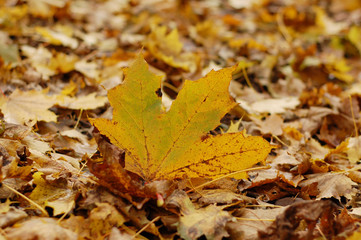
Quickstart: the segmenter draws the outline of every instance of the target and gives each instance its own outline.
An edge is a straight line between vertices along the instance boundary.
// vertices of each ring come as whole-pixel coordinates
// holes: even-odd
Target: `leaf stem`
[[[248,218],[236,217],[236,219],[244,221],[272,221],[272,222],[276,220],[274,219],[256,219]]]
[[[11,187],[4,183],[2,183],[3,186],[7,188],[11,191],[15,193],[23,198],[40,210],[44,215],[48,217],[49,216],[47,212],[43,207],[38,204],[21,193],[15,189]]]
[[[156,217],[152,220],[146,224],[146,225],[133,235],[131,239],[134,239],[142,232],[147,228],[151,225],[149,224],[151,224],[160,219],[160,216],[158,216]]]
[[[259,170],[264,169],[268,169],[271,167],[269,166],[260,166],[262,167],[257,167],[245,169],[233,172],[220,177],[212,180],[203,184],[197,186],[192,189],[189,190],[185,193],[189,193],[197,189],[201,188],[214,182],[224,178],[229,177],[236,174],[248,171]]]
[[[351,112],[354,125],[356,137],[358,140],[358,130],[355,118],[355,114],[354,113],[352,100],[351,95],[349,95],[350,107]]]

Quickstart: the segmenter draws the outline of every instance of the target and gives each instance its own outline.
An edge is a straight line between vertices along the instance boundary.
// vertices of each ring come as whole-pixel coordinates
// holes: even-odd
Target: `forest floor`
[[[361,239],[361,135],[361,2],[357,0],[342,1],[338,0],[208,0],[202,1],[180,0],[53,0],[0,0],[0,239],[42,240],[61,239],[308,239]]]

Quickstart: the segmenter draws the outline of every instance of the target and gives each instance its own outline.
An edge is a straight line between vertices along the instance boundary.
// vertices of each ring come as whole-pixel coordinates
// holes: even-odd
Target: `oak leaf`
[[[139,56],[130,68],[125,70],[125,78],[124,83],[108,91],[108,99],[114,109],[113,120],[103,119],[90,119],[92,124],[115,145],[125,151],[125,169],[138,175],[147,181],[165,179],[203,177],[214,178],[248,168],[259,162],[263,161],[273,147],[261,137],[248,136],[243,132],[224,134],[213,136],[206,134],[219,125],[219,120],[236,104],[229,95],[228,88],[235,68],[227,68],[217,71],[212,71],[206,76],[196,81],[186,81],[176,100],[172,104],[170,109],[167,113],[162,109],[161,88],[161,77],[152,74],[144,60]],[[243,178],[248,176],[244,173],[231,176],[237,178]]]

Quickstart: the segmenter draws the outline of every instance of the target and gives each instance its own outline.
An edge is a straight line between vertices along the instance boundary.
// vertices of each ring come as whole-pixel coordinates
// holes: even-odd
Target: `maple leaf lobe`
[[[204,138],[205,134],[219,125],[220,119],[236,104],[229,94],[228,88],[235,67],[210,72],[204,77],[196,81],[186,80],[183,88],[167,113],[162,110],[161,93],[161,78],[150,72],[146,63],[140,55],[131,66],[125,72],[125,78],[123,83],[108,91],[109,102],[114,108],[113,121],[102,119],[91,119],[92,124],[114,144],[125,151],[126,155],[125,164],[125,169],[137,174],[147,181],[162,179],[169,179],[189,177],[216,177],[249,167],[258,162],[263,161],[272,148],[267,141],[259,137],[245,137],[243,133],[225,134]],[[253,149],[254,145],[260,149]],[[249,149],[243,149],[245,145]]]

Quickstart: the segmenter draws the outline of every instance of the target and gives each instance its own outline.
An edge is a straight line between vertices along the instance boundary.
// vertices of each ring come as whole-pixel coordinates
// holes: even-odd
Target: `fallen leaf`
[[[278,216],[275,222],[269,227],[263,231],[259,232],[259,239],[275,240],[300,239],[315,239],[321,235],[328,234],[325,236],[334,236],[336,230],[334,228],[335,224],[337,224],[337,220],[335,216],[337,213],[337,208],[335,204],[330,201],[303,201],[301,202],[295,203],[288,207],[282,214]],[[313,231],[317,225],[320,230],[318,231]],[[305,222],[305,224],[301,224],[301,220]]]
[[[34,183],[36,186],[30,195],[29,198],[36,202],[42,206],[47,207],[45,206],[52,207],[54,211],[54,216],[61,214],[66,213],[70,211],[72,207],[75,207],[75,200],[76,192],[71,189],[66,183],[55,184],[51,184],[42,177],[43,173],[37,172],[33,175]]]
[[[252,103],[250,107],[251,109],[251,113],[261,113],[280,114],[285,112],[288,110],[296,108],[296,106],[300,103],[297,97],[286,97],[285,98],[273,99],[268,99],[262,100]]]
[[[349,236],[344,240],[357,240],[361,239],[361,231],[359,230],[356,231],[352,233],[353,234]]]
[[[258,125],[260,126],[260,131],[264,134],[272,134],[276,136],[278,136],[282,134],[283,132],[282,128],[283,126],[283,119],[279,116],[275,114],[272,114],[272,115],[265,117],[267,118],[263,121],[260,120],[256,118],[254,118],[254,122]]]
[[[177,28],[173,29],[168,35],[166,26],[153,26],[152,32],[150,34],[145,44],[149,50],[153,55],[171,66],[176,68],[180,68],[186,71],[194,72],[196,70],[197,62],[197,55],[189,52],[182,52],[183,44],[180,42]]]
[[[15,44],[10,45],[0,42],[0,56],[4,61],[5,64],[9,64],[10,63],[14,65],[16,65],[17,62],[18,64],[19,58],[19,53],[18,46]]]
[[[67,240],[77,240],[77,234],[73,232],[58,225],[57,220],[53,218],[46,218],[34,217],[22,223],[17,225],[17,227],[12,228],[5,232],[8,239],[19,240],[31,240],[35,239],[40,240],[56,240],[60,239]]]
[[[0,95],[0,109],[4,115],[5,121],[9,123],[24,124],[31,126],[35,125],[37,121],[43,121],[48,122],[52,121],[56,122],[57,118],[56,114],[48,109],[56,103],[52,97],[48,96],[42,91],[30,90],[32,91],[23,92],[20,90],[16,89],[11,95],[7,97]]]
[[[43,47],[35,48],[25,45],[24,45],[20,48],[24,56],[28,57],[30,62],[32,66],[37,72],[41,74],[43,79],[45,80],[49,80],[50,76],[52,76],[56,74],[56,69],[55,69],[57,65],[55,61],[53,60],[53,56],[51,52],[46,48]]]
[[[41,35],[48,43],[56,45],[61,45],[69,47],[73,49],[77,48],[78,44],[77,40],[71,37],[68,33],[72,31],[72,30],[67,27],[58,25],[56,31],[43,27],[37,27],[36,26],[35,31]]]
[[[187,81],[168,112],[163,112],[161,98],[159,94],[161,78],[149,72],[147,65],[140,55],[132,66],[126,72],[126,77],[123,83],[108,92],[109,101],[114,108],[113,120],[103,119],[90,119],[91,123],[98,128],[101,133],[108,137],[113,144],[126,152],[125,169],[137,174],[147,181],[161,179],[168,179],[190,177],[217,177],[248,168],[255,164],[264,160],[273,147],[261,137],[246,136],[244,132],[219,135],[215,136],[205,135],[219,124],[219,119],[225,115],[235,104],[229,96],[228,89],[234,68],[227,68],[216,72],[212,71],[205,77],[197,81]],[[247,177],[244,172],[232,177]]]
[[[179,221],[178,230],[181,238],[188,240],[193,239],[197,239],[203,235],[205,235],[207,239],[212,239],[219,240],[225,237],[229,236],[225,228],[227,222],[236,220],[227,212],[222,210],[222,208],[214,205],[210,205],[204,208],[198,209],[195,208],[186,193],[177,189],[167,200],[167,206],[179,207],[182,214]]]
[[[98,65],[94,62],[89,62],[82,60],[75,63],[75,69],[83,74],[87,77],[92,78],[97,80],[99,78],[100,72],[98,68]]]
[[[107,98],[103,96],[96,96],[96,93],[91,93],[91,94],[84,96],[76,97],[62,96],[58,96],[58,102],[59,106],[66,108],[79,110],[82,109],[84,110],[95,109],[99,107],[104,106],[107,101]]]
[[[303,181],[298,185],[304,189],[302,190],[308,192],[308,189],[314,187],[311,185],[316,184],[318,192],[316,196],[317,199],[328,198],[335,197],[333,198],[340,199],[341,195],[347,198],[350,199],[356,194],[356,190],[352,187],[358,183],[356,183],[342,173],[333,172],[323,173],[311,174],[304,176],[308,179]]]
[[[103,239],[104,234],[109,234],[112,228],[115,227],[120,227],[125,221],[124,217],[119,213],[115,207],[107,203],[99,203],[96,208],[93,209],[90,213],[89,220],[89,224],[90,236],[94,239]]]
[[[235,193],[230,190],[226,189],[209,189],[200,191],[200,192],[201,197],[199,199],[199,203],[203,205],[218,204],[230,204],[234,202],[240,202],[244,203],[249,202],[253,203],[252,200],[254,199],[249,198],[246,196]]]
[[[10,203],[11,205],[11,201],[7,200],[5,203],[1,203],[0,223],[0,227],[3,228],[5,228],[12,225],[28,216],[25,212],[25,211],[18,209],[12,206],[9,206]]]
[[[1,174],[0,179],[3,180],[9,178],[26,178],[30,174],[32,167],[31,165],[32,161],[23,161],[21,164],[21,157],[26,157],[28,154],[26,146],[20,143],[20,141],[5,139],[0,137],[0,172]]]
[[[262,231],[271,225],[278,215],[282,214],[285,209],[284,207],[279,207],[271,209],[260,209],[262,208],[254,209],[241,209],[241,213],[236,222],[229,222],[226,227],[229,228],[232,235],[238,233],[237,235],[240,235],[242,240],[250,240],[257,239],[258,235],[258,231]]]

